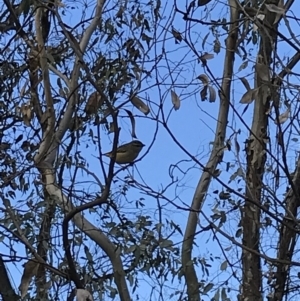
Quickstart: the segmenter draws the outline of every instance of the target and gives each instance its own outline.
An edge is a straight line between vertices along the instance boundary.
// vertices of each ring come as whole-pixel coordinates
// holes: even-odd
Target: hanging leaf
[[[24,123],[26,126],[30,126],[30,121],[31,121],[33,116],[31,107],[30,102],[30,100],[28,103],[24,104],[22,104],[21,109],[21,111],[20,109],[23,119]]]
[[[130,111],[125,109],[125,110],[128,115],[130,119],[132,128],[131,135],[132,137],[137,139],[137,137],[135,131],[135,120],[133,115]]]
[[[278,14],[284,15],[285,13],[285,12],[284,8],[282,8],[276,5],[272,4],[265,4],[265,7],[271,12]]]
[[[247,91],[251,90],[250,85],[245,77],[240,77],[242,78],[239,78],[247,90]]]
[[[264,14],[258,14],[256,18],[262,21],[264,20],[265,16]],[[255,23],[253,26],[253,30],[255,33],[258,29],[258,27]]]
[[[270,75],[269,69],[267,65],[260,63],[256,63],[256,67],[255,65],[256,71],[257,73],[260,78],[264,81],[269,81]]]
[[[219,40],[217,38],[214,42],[213,51],[218,54],[219,53],[221,48],[221,44]]]
[[[226,260],[221,264],[220,270],[223,271],[225,271],[227,269],[228,263]]]
[[[209,3],[211,0],[198,0],[198,6],[203,6]]]
[[[273,23],[273,25],[277,23],[278,23],[278,22],[282,17],[285,13],[284,4],[284,0],[280,0],[278,4],[277,10],[278,9],[282,11],[276,13],[276,15],[275,19]],[[282,12],[283,9],[283,14]]]
[[[200,92],[200,96],[202,101],[205,101],[207,98],[207,92],[208,86],[204,86],[204,87]]]
[[[30,260],[28,262],[24,264],[24,269],[20,284],[19,289],[21,293],[21,298],[24,298],[27,293],[29,285],[32,279],[36,274],[39,266],[39,265],[40,264],[34,261]]]
[[[135,96],[130,99],[130,100],[134,106],[138,109],[143,113],[146,115],[148,115],[150,111],[150,109],[141,99],[136,96]]]
[[[209,92],[210,96],[209,98],[209,102],[215,102],[216,100],[216,92],[214,88],[215,87],[213,87],[209,85],[208,88],[209,86]]]
[[[88,247],[86,246],[84,246],[84,250],[86,257],[87,261],[91,264],[92,264],[94,263],[93,258],[90,252]]]
[[[285,112],[280,115],[279,116],[278,118],[279,124],[282,124],[289,119],[290,113],[290,108],[288,108]],[[276,124],[278,124],[277,119],[275,119],[274,122]]]
[[[203,84],[204,85],[208,85],[209,81],[209,78],[204,74],[202,74],[198,76],[197,79],[201,80]]]
[[[174,109],[177,110],[180,108],[181,101],[180,100],[180,99],[176,93],[172,90],[171,91],[171,98],[173,105]]]
[[[29,81],[28,78],[25,83],[20,92],[20,97],[22,98],[25,94],[27,84],[28,86]]]
[[[249,107],[249,104],[247,104],[244,109],[241,115],[242,116],[245,114]]]
[[[214,58],[214,54],[205,53],[205,54],[200,57],[200,60],[203,61],[209,60]]]
[[[203,294],[207,294],[214,286],[214,284],[212,283],[210,283],[206,285],[203,290]]]
[[[240,151],[240,146],[238,142],[236,136],[234,142],[235,140],[235,148],[238,155]]]
[[[90,292],[84,289],[76,289],[76,301],[93,301],[93,298]]]
[[[102,101],[101,96],[99,92],[98,91],[94,91],[90,96],[86,105],[85,110],[86,114],[90,116],[91,115],[96,114],[98,110],[102,105],[103,103],[103,99]]]
[[[32,6],[32,1],[28,0],[22,0],[20,4],[18,9],[19,13],[23,13],[25,17],[26,16],[27,16],[30,9],[31,4]]]
[[[242,71],[243,69],[247,68],[248,64],[248,60],[247,60],[243,62],[238,69],[238,72]]]
[[[179,32],[172,27],[172,28],[171,32],[174,37],[176,41],[176,43],[178,43],[182,41],[182,37],[180,33],[181,32]]]
[[[115,132],[114,122],[110,122],[109,125],[108,129],[108,133],[110,134]]]
[[[242,228],[239,228],[236,232],[235,237],[238,238],[242,235],[243,231]]]
[[[221,291],[221,299],[224,300],[228,300],[227,296],[226,289],[223,287]]]
[[[251,89],[247,91],[242,97],[240,101],[240,103],[245,104],[247,104],[252,103],[252,102],[255,98],[256,92],[255,94],[256,89]]]
[[[207,39],[210,34],[210,32],[208,32],[204,38],[202,42],[202,49],[204,49],[205,45]]]
[[[217,289],[213,298],[214,301],[219,301],[220,299],[220,289],[218,289],[218,291]]]

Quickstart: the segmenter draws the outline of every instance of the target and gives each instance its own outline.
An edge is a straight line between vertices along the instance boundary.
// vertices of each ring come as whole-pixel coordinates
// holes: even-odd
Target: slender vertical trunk
[[[198,212],[200,211],[213,174],[218,164],[222,159],[228,118],[230,94],[231,92],[231,82],[233,74],[234,59],[235,55],[235,50],[237,46],[238,36],[238,18],[239,14],[237,9],[235,0],[229,0],[230,14],[230,20],[231,24],[229,30],[226,42],[226,50],[222,85],[222,89],[220,95],[220,104],[218,120],[215,137],[214,146],[207,164],[206,169],[202,174],[197,186],[193,199],[191,207],[193,210],[189,214],[182,247],[182,264],[187,287],[188,301],[200,301],[199,287],[199,283],[193,262],[192,261],[192,251],[198,219]]]
[[[263,183],[263,176],[265,171],[266,153],[266,148],[268,121],[268,112],[270,105],[270,99],[271,81],[262,80],[262,71],[257,68],[255,81],[255,85],[259,90],[254,105],[254,109],[251,132],[247,142],[246,150],[247,154],[246,191],[245,194],[246,199],[244,207],[242,211],[243,245],[257,252],[260,251],[259,245],[260,239],[260,220],[261,210],[253,202],[261,203],[261,199]],[[242,254],[243,275],[241,296],[240,300],[254,301],[258,301],[262,300],[262,280],[260,256],[247,251],[243,249]],[[257,63],[266,68],[270,68],[273,43],[277,38],[274,33],[277,30],[274,24],[275,31],[270,31],[267,27],[263,26],[259,28],[260,38],[260,46],[257,58]],[[263,21],[273,25],[276,13],[268,13]],[[267,4],[279,4],[271,0]]]

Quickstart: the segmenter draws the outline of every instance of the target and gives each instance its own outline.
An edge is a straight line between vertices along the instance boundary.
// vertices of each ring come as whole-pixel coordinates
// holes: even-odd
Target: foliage
[[[5,0],[0,12],[0,97],[1,118],[0,131],[1,245],[0,262],[1,296],[4,301],[25,298],[29,300],[72,299],[76,296],[78,300],[117,298],[123,301],[134,299],[215,300],[274,300],[293,299],[299,287],[298,258],[298,219],[300,167],[298,153],[299,72],[300,44],[296,32],[299,20],[292,13],[297,4],[292,1],[275,0],[240,2],[235,0],[221,1],[160,2],[99,0],[90,2],[25,0],[17,1]],[[135,163],[120,166],[113,161],[118,145],[132,138],[145,142],[146,148]],[[112,160],[102,154],[112,149]]]

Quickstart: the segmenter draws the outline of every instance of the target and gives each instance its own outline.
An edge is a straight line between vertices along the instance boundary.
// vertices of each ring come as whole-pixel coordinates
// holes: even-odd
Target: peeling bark
[[[246,147],[247,164],[246,179],[246,188],[245,195],[246,199],[244,207],[242,211],[243,245],[257,252],[257,254],[251,253],[243,249],[242,252],[243,277],[242,282],[242,288],[240,300],[254,301],[258,301],[262,300],[262,280],[260,256],[258,255],[260,250],[259,246],[260,238],[260,221],[261,209],[248,199],[261,203],[261,198],[263,183],[263,176],[265,171],[266,153],[266,148],[268,121],[268,114],[266,114],[270,106],[270,98],[268,90],[271,89],[271,83],[265,80],[265,74],[262,74],[262,68],[256,68],[255,88],[259,88],[259,92],[254,103],[254,111],[250,135]],[[273,44],[277,39],[276,30],[272,30],[260,25],[260,36],[261,38],[259,52],[257,58],[257,64],[269,70],[272,59]],[[264,21],[273,25],[276,14],[272,13],[268,13]],[[275,1],[267,1],[268,4]],[[276,29],[276,24],[273,28]]]

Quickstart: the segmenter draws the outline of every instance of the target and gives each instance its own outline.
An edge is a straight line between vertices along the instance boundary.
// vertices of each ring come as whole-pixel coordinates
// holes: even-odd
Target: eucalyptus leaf
[[[129,117],[131,122],[131,126],[132,130],[131,131],[131,135],[133,138],[137,138],[135,131],[135,120],[133,115],[132,112],[126,109],[125,110]]]
[[[215,102],[216,100],[216,92],[214,88],[215,87],[213,87],[209,85],[208,87],[209,89],[210,98],[209,96],[209,102]]]
[[[150,109],[139,97],[135,96],[130,99],[130,100],[133,105],[143,113],[146,115],[148,115],[150,111]]]
[[[199,79],[203,84],[204,85],[208,85],[209,81],[209,79],[205,74],[201,74],[196,78]]]
[[[242,97],[240,101],[241,104],[248,104],[252,103],[255,98],[256,94],[256,89],[251,89],[247,91]]]
[[[240,77],[242,78],[239,78],[247,90],[248,92],[251,88],[250,87],[250,85],[248,81],[245,77]]]
[[[179,97],[172,89],[171,91],[171,98],[173,105],[174,109],[177,110],[181,107],[180,106],[181,102]]]
[[[259,77],[264,81],[269,81],[270,79],[270,74],[268,66],[262,63],[257,63],[255,67],[256,67],[256,71]]]
[[[288,108],[285,112],[280,115],[279,114],[278,120],[278,122],[276,118],[274,121],[275,125],[276,123],[277,125],[279,120],[279,124],[282,124],[288,120],[290,115],[290,108]]]

